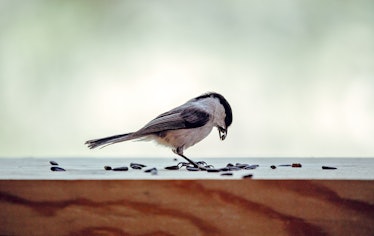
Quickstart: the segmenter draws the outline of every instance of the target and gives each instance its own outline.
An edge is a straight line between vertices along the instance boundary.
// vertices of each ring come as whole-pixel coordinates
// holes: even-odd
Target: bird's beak
[[[219,135],[219,136],[222,141],[225,140],[225,139],[227,135],[227,129],[221,128],[223,127],[218,127]]]

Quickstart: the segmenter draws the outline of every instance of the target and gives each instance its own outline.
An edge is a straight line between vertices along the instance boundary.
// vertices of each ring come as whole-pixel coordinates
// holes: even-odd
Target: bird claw
[[[198,166],[198,167],[200,170],[204,170],[204,172],[207,168],[205,166],[199,165]]]

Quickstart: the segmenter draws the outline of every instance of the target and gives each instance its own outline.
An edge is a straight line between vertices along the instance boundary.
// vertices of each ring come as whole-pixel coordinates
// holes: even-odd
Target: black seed
[[[104,169],[107,170],[112,170],[112,167],[110,166],[104,166]]]
[[[231,163],[229,163],[225,166],[228,167],[232,167],[235,166]]]
[[[157,175],[158,174],[158,170],[155,168],[150,168],[152,169],[148,169],[143,172],[150,173],[153,175]]]
[[[138,165],[132,164],[134,165],[130,165],[130,167],[133,169],[140,170],[144,167]]]
[[[293,165],[290,164],[282,164],[277,166],[281,167],[289,167]]]
[[[322,166],[322,169],[332,170],[337,169],[336,167],[324,166]]]
[[[54,166],[50,168],[52,172],[53,171],[64,171],[66,170],[60,167],[59,167]]]
[[[130,163],[130,167],[132,167],[133,168],[133,166],[140,167],[140,169],[144,167],[146,167],[146,165],[137,163]],[[138,169],[136,168],[134,168],[134,169]]]
[[[54,161],[50,161],[48,162],[52,165],[58,165],[58,163]]]
[[[259,166],[257,165],[249,165],[247,166],[241,169],[249,170],[252,169],[255,169]]]
[[[151,168],[144,171],[144,172],[148,173],[153,171],[156,170],[157,172],[157,169],[155,168]]]
[[[189,171],[199,171],[200,169],[200,168],[189,166],[188,166],[185,168]]]
[[[242,178],[252,178],[253,176],[253,174],[249,174],[242,176]]]
[[[276,166],[275,165],[271,165],[270,168],[272,169],[276,169]]]
[[[241,170],[241,168],[233,166],[232,167],[228,167],[230,171],[236,171]]]
[[[179,168],[180,167],[176,165],[174,166],[169,166],[165,167],[165,169],[170,170],[178,170]]]
[[[224,167],[219,169],[221,171],[229,171],[231,169],[228,167]]]
[[[128,167],[117,167],[115,168],[111,169],[114,171],[128,171]]]
[[[294,168],[300,168],[303,166],[299,163],[293,163],[292,166]]]
[[[173,161],[177,161],[178,159],[177,158],[173,158]]]
[[[231,176],[234,174],[231,172],[225,172],[227,173],[222,173],[221,176]]]
[[[220,169],[209,168],[205,170],[208,172],[220,172]]]
[[[246,164],[236,163],[236,165],[235,166],[243,169],[244,168],[250,165]]]

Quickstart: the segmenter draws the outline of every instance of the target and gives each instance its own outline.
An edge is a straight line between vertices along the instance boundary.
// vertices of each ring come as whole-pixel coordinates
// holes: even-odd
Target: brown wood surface
[[[374,235],[374,181],[340,180],[245,180],[89,180],[61,181],[55,180],[0,180],[0,235],[6,235]]]

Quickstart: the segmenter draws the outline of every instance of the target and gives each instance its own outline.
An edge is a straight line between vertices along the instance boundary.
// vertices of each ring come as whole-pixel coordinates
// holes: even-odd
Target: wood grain
[[[40,180],[0,180],[0,209],[0,235],[374,235],[374,181],[321,180],[156,180],[78,180],[72,181]]]

